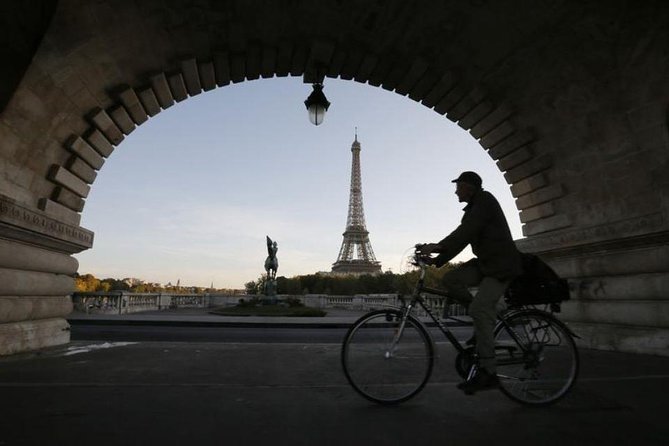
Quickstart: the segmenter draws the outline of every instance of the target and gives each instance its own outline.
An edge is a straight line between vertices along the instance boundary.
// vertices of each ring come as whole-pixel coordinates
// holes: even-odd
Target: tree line
[[[111,278],[99,279],[91,274],[75,275],[75,284],[77,292],[100,292],[125,291],[139,293],[156,293],[160,292],[183,293],[202,294],[206,293],[229,294],[237,294],[241,290],[219,289],[213,289],[202,287],[173,285],[170,283],[163,285],[155,283],[146,282],[136,279],[129,278],[119,279]]]
[[[282,276],[276,277],[277,287],[277,294],[292,295],[315,294],[342,295],[369,294],[391,294],[395,293],[410,294],[419,277],[419,270],[399,274],[395,274],[389,271],[381,274],[371,275],[342,275],[320,274],[301,275],[289,278]],[[447,269],[453,268],[454,264],[447,264],[443,268],[437,269],[432,267],[427,269],[426,278],[426,285],[439,288],[440,278]],[[265,273],[256,280],[245,283],[246,293],[252,295],[264,293],[266,278]]]

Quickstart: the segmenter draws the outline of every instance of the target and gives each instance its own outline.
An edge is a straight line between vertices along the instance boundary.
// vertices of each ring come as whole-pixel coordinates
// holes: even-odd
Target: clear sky
[[[399,272],[403,254],[416,242],[438,241],[458,225],[462,214],[451,180],[464,170],[475,170],[483,177],[483,186],[499,199],[515,238],[522,238],[518,213],[505,180],[488,155],[468,133],[444,117],[409,99],[383,89],[350,81],[326,79],[324,92],[332,104],[322,126],[311,125],[303,103],[312,87],[296,77],[243,82],[201,94],[166,109],[127,136],[102,167],[93,186],[82,215],[82,226],[95,232],[94,248],[78,255],[81,273],[91,273],[100,278],[136,277],[146,281],[208,287],[212,282],[216,288],[242,288],[244,283],[261,276],[266,255],[265,235],[278,242],[279,275],[290,276],[330,270],[342,243],[348,208],[352,145],[356,125],[361,148],[363,202],[371,243],[383,269]],[[471,257],[471,251],[463,253],[458,259]]]

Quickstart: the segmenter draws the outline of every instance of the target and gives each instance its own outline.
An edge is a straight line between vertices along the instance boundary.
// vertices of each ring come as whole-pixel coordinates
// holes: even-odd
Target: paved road
[[[84,341],[38,353],[0,359],[0,445],[310,445],[473,445],[488,444],[507,445],[666,445],[669,431],[666,421],[667,402],[665,389],[669,386],[669,358],[582,350],[582,376],[570,396],[552,408],[529,409],[516,404],[495,390],[468,398],[456,389],[450,349],[440,343],[436,370],[428,387],[415,399],[397,407],[379,407],[360,398],[347,384],[339,366],[339,345],[328,343],[287,343],[145,342],[126,344]]]

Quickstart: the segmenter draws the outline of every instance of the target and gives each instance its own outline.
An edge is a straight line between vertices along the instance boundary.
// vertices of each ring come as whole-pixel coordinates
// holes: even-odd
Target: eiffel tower
[[[361,180],[360,157],[361,146],[357,139],[357,129],[352,147],[352,164],[349,205],[346,229],[343,235],[343,240],[338,257],[332,268],[332,273],[351,274],[376,274],[381,272],[381,264],[376,259],[369,238],[369,233],[366,228],[363,207]]]

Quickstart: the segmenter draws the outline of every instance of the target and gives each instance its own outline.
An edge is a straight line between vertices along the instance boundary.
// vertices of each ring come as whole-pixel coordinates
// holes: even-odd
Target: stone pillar
[[[669,355],[669,301],[666,296],[669,285],[669,232],[661,229],[662,220],[657,214],[593,227],[534,237],[517,242],[521,251],[537,253],[552,266],[559,274],[570,281],[571,300],[563,303],[561,316],[581,338],[579,345],[590,348],[663,355]]]
[[[79,264],[72,254],[92,247],[93,233],[85,229],[61,222],[41,211],[28,208],[0,194],[0,356],[67,343],[70,339],[69,326],[65,318],[72,310],[71,294],[74,290],[74,276]]]

